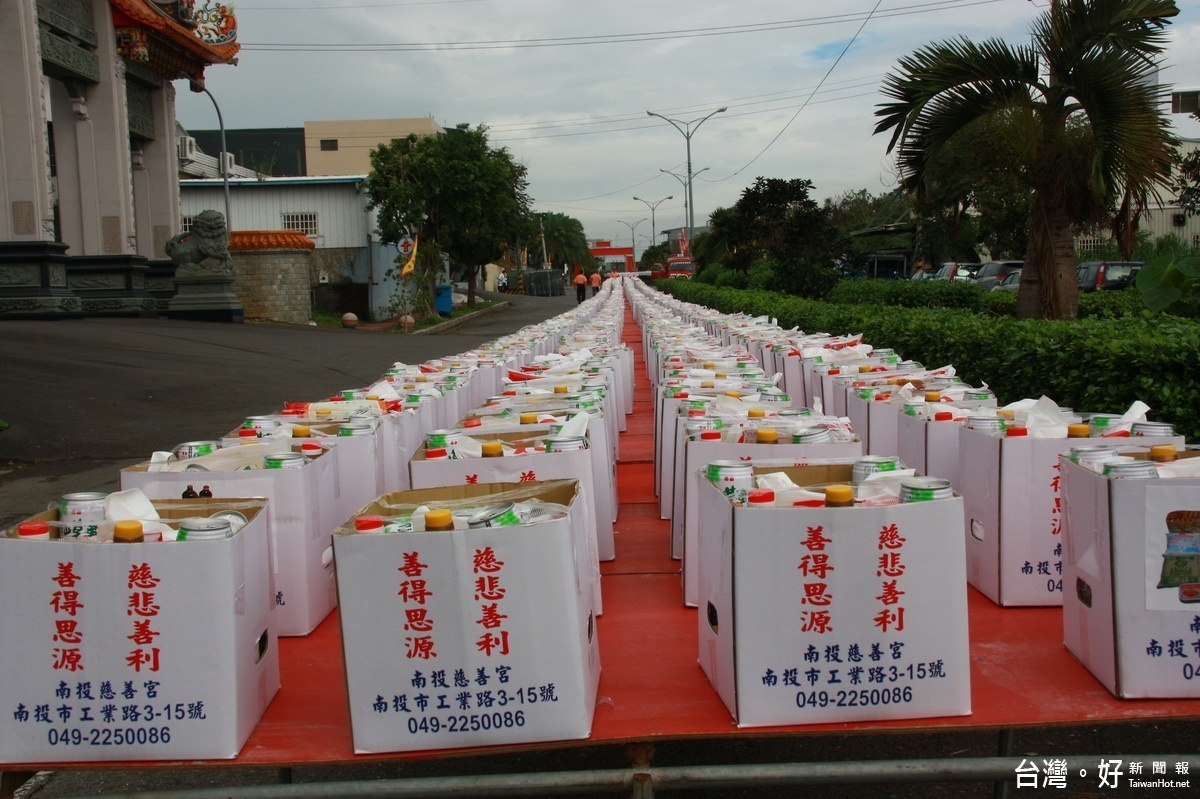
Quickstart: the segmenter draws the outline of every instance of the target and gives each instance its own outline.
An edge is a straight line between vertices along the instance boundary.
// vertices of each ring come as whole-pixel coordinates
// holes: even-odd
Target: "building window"
[[[282,215],[282,228],[286,230],[292,230],[302,232],[309,236],[314,238],[318,236],[317,212],[284,212]]]
[[[181,219],[181,228],[180,226],[181,233],[187,233],[191,231],[193,220],[193,216],[182,216]]]
[[[338,151],[339,148],[337,139],[322,139],[320,142],[320,149],[323,151]]]

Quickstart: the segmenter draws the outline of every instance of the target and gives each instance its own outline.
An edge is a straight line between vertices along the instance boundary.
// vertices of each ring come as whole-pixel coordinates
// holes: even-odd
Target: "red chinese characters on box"
[[[397,570],[406,578],[400,582],[398,594],[404,606],[404,630],[409,634],[405,636],[406,657],[410,659],[430,659],[437,657],[433,635],[434,621],[428,612],[427,602],[434,595],[423,576],[429,564],[421,563],[419,552],[405,552],[403,556],[403,563]]]
[[[79,610],[85,607],[77,589],[82,578],[75,572],[74,562],[59,562],[57,574],[50,579],[59,586],[51,595],[50,604],[56,614],[55,623],[56,629],[51,641],[60,645],[53,648],[52,659],[54,669],[73,672],[84,670],[82,655],[83,631],[79,628],[76,616]]]
[[[153,628],[152,624],[160,612],[160,607],[157,603],[156,590],[161,580],[154,575],[150,566],[146,563],[131,565],[128,573],[127,588],[130,592],[128,599],[127,613],[132,619],[132,633],[128,637],[133,643],[135,647],[126,658],[127,665],[139,673],[144,669],[150,672],[157,672],[160,668],[160,649],[152,644],[161,633]]]
[[[800,614],[801,624],[801,632],[822,634],[834,631],[831,613],[828,609],[832,602],[833,596],[826,581],[830,572],[834,571],[834,567],[830,562],[826,549],[832,540],[824,535],[824,526],[807,527],[807,534],[801,545],[808,550],[808,554],[803,555],[797,568],[806,579],[803,585],[804,593],[801,603],[813,609],[802,610]]]
[[[474,595],[475,600],[480,603],[480,616],[475,622],[485,630],[476,642],[477,649],[489,658],[495,655],[506,655],[510,654],[508,630],[503,629],[504,620],[509,617],[501,611],[501,604],[506,592],[501,583],[501,574],[505,562],[498,559],[494,550],[490,545],[474,551],[472,566],[472,573],[476,575]]]
[[[902,559],[902,551],[907,539],[902,536],[896,523],[883,526],[878,536],[877,548],[880,553],[876,575],[881,578],[881,593],[875,597],[882,604],[882,608],[873,619],[875,625],[883,632],[904,630],[905,620],[905,607],[900,604],[906,592],[900,589],[899,584],[905,569]]]

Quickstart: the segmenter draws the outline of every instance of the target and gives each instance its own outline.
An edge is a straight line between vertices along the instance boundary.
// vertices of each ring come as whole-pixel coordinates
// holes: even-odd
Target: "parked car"
[[[974,279],[975,283],[984,290],[990,290],[1013,271],[1022,269],[1023,261],[1012,260],[1010,261],[992,261],[984,263],[975,274]]]
[[[943,262],[934,273],[932,279],[937,280],[951,280],[968,281],[973,279],[976,272],[980,267],[981,263],[951,262]]]
[[[935,279],[935,274],[933,269],[920,269],[913,272],[909,279],[913,281],[926,281]]]
[[[1004,291],[1017,292],[1022,274],[1022,269],[1017,269],[1011,272],[998,283],[992,287],[991,291]]]
[[[1077,264],[1078,288],[1081,292],[1124,289],[1132,285],[1144,263],[1140,261],[1090,261]]]

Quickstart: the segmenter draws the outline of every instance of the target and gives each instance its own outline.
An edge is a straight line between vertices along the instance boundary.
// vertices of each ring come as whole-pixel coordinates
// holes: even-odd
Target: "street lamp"
[[[685,226],[687,225],[689,204],[687,194],[688,183],[686,177],[669,170],[661,169],[659,171],[672,176],[679,182],[684,191],[685,217],[684,222]],[[706,167],[694,173],[694,175],[698,175],[707,170],[711,167]]]
[[[669,123],[684,136],[686,144],[687,192],[688,212],[688,234],[690,240],[694,231],[694,197],[692,187],[692,181],[693,177],[690,144],[692,136],[705,121],[715,115],[727,111],[727,107],[723,106],[703,117],[686,122],[669,118],[651,111],[647,111],[648,116],[657,117]]]
[[[668,200],[673,199],[673,196],[668,196],[653,203],[635,196],[634,199],[645,204],[650,208],[652,216],[651,218],[652,226],[652,244],[656,244],[657,230],[655,220],[655,211],[659,204]]]
[[[635,265],[637,261],[636,252],[636,238],[635,233],[636,227],[647,219],[644,218],[635,223],[631,223],[620,220],[617,221],[629,227],[631,232],[631,247],[632,251]]]
[[[221,154],[218,165],[222,175],[223,183],[226,231],[232,231],[232,225],[230,203],[229,178],[225,155],[227,146],[226,139],[226,133],[220,108],[215,98],[209,90],[199,83],[191,82],[191,89],[195,92],[202,92],[210,98],[216,112],[221,136]]]

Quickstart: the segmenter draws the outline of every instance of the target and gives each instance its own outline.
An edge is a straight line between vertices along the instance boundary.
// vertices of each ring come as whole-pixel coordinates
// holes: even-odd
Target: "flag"
[[[414,271],[415,269],[419,238],[414,236],[412,249],[407,260],[401,270],[400,276],[405,277]]]
[[[689,255],[690,244],[689,244],[686,227],[682,227],[680,233],[680,255],[685,256]]]

